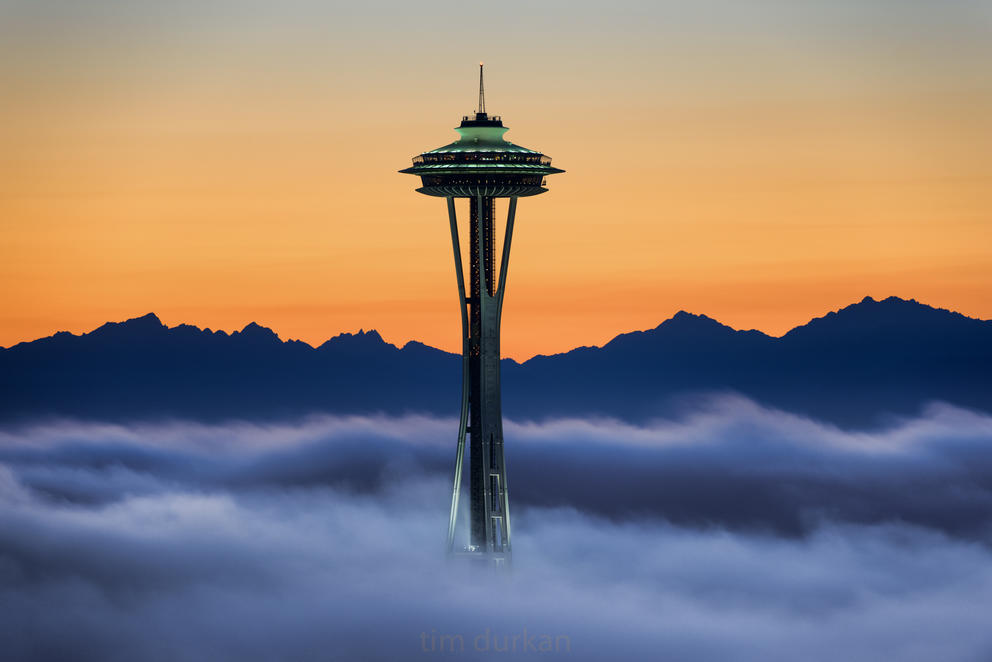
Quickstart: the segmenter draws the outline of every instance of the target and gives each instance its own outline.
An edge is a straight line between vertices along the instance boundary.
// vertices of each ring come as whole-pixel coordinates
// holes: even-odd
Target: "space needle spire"
[[[486,116],[484,91],[483,70],[484,65],[482,61],[479,64],[479,100],[477,113],[483,116]]]

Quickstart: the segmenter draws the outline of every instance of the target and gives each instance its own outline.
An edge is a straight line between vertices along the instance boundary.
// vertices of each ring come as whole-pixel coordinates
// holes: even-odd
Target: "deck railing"
[[[524,153],[486,152],[444,152],[440,153],[423,154],[413,157],[413,165],[436,164],[481,163],[516,163],[546,166],[551,166],[551,157],[539,154]]]

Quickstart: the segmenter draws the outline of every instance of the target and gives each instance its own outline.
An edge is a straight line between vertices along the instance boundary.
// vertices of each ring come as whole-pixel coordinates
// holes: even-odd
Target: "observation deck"
[[[499,116],[490,116],[483,112],[463,117],[461,125],[454,130],[461,136],[459,140],[413,157],[413,166],[398,172],[420,176],[423,186],[416,190],[422,194],[441,197],[520,197],[531,196],[547,192],[545,176],[565,172],[552,166],[550,157],[538,152],[506,141],[503,137],[507,130]]]

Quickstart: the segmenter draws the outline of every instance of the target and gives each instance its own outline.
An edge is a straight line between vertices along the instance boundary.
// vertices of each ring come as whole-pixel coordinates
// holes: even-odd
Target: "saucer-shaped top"
[[[500,117],[477,113],[473,116],[466,116],[455,130],[461,138],[457,141],[413,157],[413,166],[398,172],[420,176],[423,184],[417,191],[427,195],[449,197],[520,197],[544,193],[545,175],[565,172],[551,166],[551,158],[540,153],[506,141],[503,136],[509,128],[503,126]]]

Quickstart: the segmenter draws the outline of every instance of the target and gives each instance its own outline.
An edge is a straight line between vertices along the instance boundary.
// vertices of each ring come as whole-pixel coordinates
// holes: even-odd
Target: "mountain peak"
[[[893,295],[878,301],[867,295],[860,301],[811,320],[806,324],[790,330],[783,338],[819,337],[826,334],[835,338],[865,337],[870,334],[885,333],[892,339],[931,334],[935,337],[949,333],[952,329],[971,328],[975,325],[983,326],[990,323],[949,310],[921,303],[914,299],[903,299]]]
[[[240,333],[249,333],[258,331],[263,330],[268,331],[272,331],[266,327],[260,325],[253,321],[244,326]]]
[[[645,342],[654,342],[658,339],[665,338],[669,339],[687,336],[712,335],[726,332],[734,333],[733,329],[707,316],[695,314],[680,309],[676,314],[653,329],[631,332],[618,335],[604,345],[600,349],[615,349],[637,346]]]
[[[377,330],[373,329],[366,331],[364,329],[360,329],[356,334],[345,333],[339,334],[338,338],[348,338],[363,339],[372,342],[384,343],[383,339]]]
[[[865,296],[862,300],[856,303],[846,306],[845,309],[860,306],[872,306],[885,305],[889,306],[896,305],[910,305],[921,308],[934,308],[921,303],[914,299],[905,299],[895,296],[889,296],[883,299],[877,300],[870,296]]]
[[[112,336],[123,335],[133,336],[167,330],[167,328],[154,313],[148,313],[140,317],[132,318],[122,322],[108,322],[86,335],[103,336],[114,335]]]
[[[367,331],[361,329],[356,333],[341,333],[331,338],[322,344],[318,349],[322,349],[330,347],[365,348],[371,348],[388,345],[381,336],[377,330],[371,329]]]
[[[263,341],[270,340],[281,341],[276,333],[269,328],[260,325],[253,321],[246,325],[241,331],[230,334],[234,337],[238,336],[249,339]]]
[[[166,327],[154,312],[150,312],[142,316],[134,318],[132,318],[118,324],[131,328],[151,328]]]
[[[706,315],[691,313],[680,309],[676,314],[656,327],[652,332],[667,334],[674,333],[678,334],[717,333],[737,333],[738,331]]]
[[[709,326],[715,325],[720,326],[725,326],[716,320],[705,315],[692,313],[680,309],[678,312],[659,326],[663,326],[673,324],[683,325],[698,324]]]

